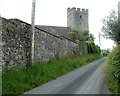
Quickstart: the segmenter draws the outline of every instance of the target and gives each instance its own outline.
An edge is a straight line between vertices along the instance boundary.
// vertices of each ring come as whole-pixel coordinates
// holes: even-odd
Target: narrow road
[[[108,92],[103,72],[103,67],[107,58],[104,58],[100,59],[87,65],[72,71],[62,76],[61,76],[55,80],[53,80],[39,87],[33,89],[33,90],[23,93],[26,94],[107,94]]]

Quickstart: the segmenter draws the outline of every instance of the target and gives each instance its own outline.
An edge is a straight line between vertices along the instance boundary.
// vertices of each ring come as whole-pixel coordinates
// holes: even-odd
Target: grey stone
[[[67,9],[67,27],[69,27],[73,30],[89,30],[89,22],[88,24],[89,20],[88,18],[89,16],[88,9],[84,9],[80,10],[80,8],[77,8],[77,11],[75,7],[71,8],[70,10],[70,7],[68,11]]]
[[[4,45],[2,50],[4,55],[3,54],[3,59],[4,63],[5,63],[3,68],[6,69],[14,68],[18,68],[22,66],[26,66],[30,61],[30,56],[31,38],[30,40],[31,35],[30,33],[31,25],[28,24],[24,22],[17,19],[8,20],[3,18],[3,23],[2,23],[4,27],[2,30],[3,31],[2,38]],[[67,56],[68,55],[67,53],[68,49],[70,51],[70,55],[73,55],[72,50],[76,51],[77,44],[73,42],[68,40],[69,39],[59,37],[51,34],[50,33],[40,29],[36,27],[35,30],[35,60],[40,61],[47,61],[54,58],[58,55],[59,58],[63,58]],[[69,45],[69,49],[68,47]]]

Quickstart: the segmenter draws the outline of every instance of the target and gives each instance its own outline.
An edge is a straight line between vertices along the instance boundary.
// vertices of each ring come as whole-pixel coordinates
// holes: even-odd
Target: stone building
[[[67,11],[67,27],[70,27],[71,29],[78,30],[89,30],[88,17],[88,9],[83,9],[77,8],[77,10],[74,6],[73,8],[68,8]]]
[[[4,69],[18,68],[26,66],[29,64],[30,64],[31,56],[31,25],[25,22],[18,19],[8,19],[2,18],[2,26],[4,26],[2,29],[2,31],[0,30],[0,61],[3,61],[1,62],[0,62],[3,66],[2,67]],[[49,32],[44,30],[37,27],[35,27],[34,44],[35,45],[34,49],[34,60],[37,61],[48,61],[55,58],[63,58],[69,56],[71,56],[77,54],[77,50],[76,50],[78,47],[77,43],[72,41],[71,40],[64,37],[57,36]],[[2,37],[2,42],[1,40]],[[2,49],[2,54],[1,52]],[[84,49],[83,47],[82,49]],[[2,35],[1,33],[2,32]],[[0,67],[1,68],[1,65]]]
[[[88,9],[83,9],[77,8],[77,10],[74,6],[73,8],[70,9],[69,7],[67,10],[67,27],[53,26],[45,26],[37,25],[35,26],[43,30],[50,32],[52,34],[56,35],[60,37],[65,37],[69,39],[70,39],[69,34],[70,31],[71,33],[71,30],[89,30],[89,21],[88,17],[89,17],[88,13]]]
[[[67,9],[69,10],[68,15],[69,13],[68,20],[68,25],[67,27],[51,26],[46,26],[36,25],[35,30],[35,36],[34,41],[35,39],[35,45],[34,50],[35,48],[34,57],[35,57],[34,60],[37,61],[48,61],[55,58],[62,58],[78,54],[80,55],[87,54],[87,46],[83,42],[79,43],[79,44],[73,41],[69,38],[69,31],[70,33],[72,29],[81,30],[88,30],[88,10],[82,10],[82,11],[78,8],[76,12],[75,8],[71,8],[73,9]],[[30,64],[31,56],[31,25],[23,21],[16,19],[7,19],[3,18],[1,19],[0,20],[0,28],[1,29],[2,26],[2,31],[0,29],[0,59],[1,62],[0,62],[3,66],[3,69],[20,68],[18,67],[28,66],[26,65]],[[71,15],[70,13],[71,11]],[[76,15],[76,19],[75,17]],[[2,53],[1,51],[2,49]],[[1,65],[0,67],[1,69]]]
[[[36,27],[51,33],[51,34],[61,37],[65,37],[69,39],[70,39],[69,34],[69,32],[72,30],[68,27],[64,27],[56,26],[46,26],[36,25]]]

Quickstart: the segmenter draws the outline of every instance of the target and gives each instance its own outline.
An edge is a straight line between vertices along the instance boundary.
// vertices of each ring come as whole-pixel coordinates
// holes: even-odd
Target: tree
[[[85,42],[87,45],[88,53],[91,54],[100,54],[101,52],[100,47],[98,45],[94,45],[96,44],[92,41],[85,41]]]
[[[69,33],[70,38],[74,41],[78,40],[81,41],[94,41],[95,38],[94,37],[92,34],[90,34],[88,30],[74,30]]]
[[[93,34],[89,33],[89,40],[87,41],[93,41],[94,43],[95,38]]]
[[[120,42],[120,18],[118,18],[117,14],[113,9],[112,11],[109,16],[108,16],[103,19],[103,23],[102,30],[104,34],[104,37],[112,40],[116,42],[116,43]]]

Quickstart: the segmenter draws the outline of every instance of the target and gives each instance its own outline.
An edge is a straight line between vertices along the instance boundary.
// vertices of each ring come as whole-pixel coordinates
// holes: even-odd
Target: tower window
[[[82,15],[80,15],[80,19],[82,19]]]

